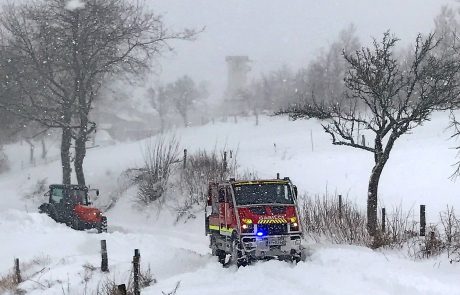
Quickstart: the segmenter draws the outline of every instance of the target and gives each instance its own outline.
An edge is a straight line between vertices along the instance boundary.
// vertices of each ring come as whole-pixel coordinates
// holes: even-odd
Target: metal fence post
[[[342,195],[338,195],[338,202],[339,200],[338,209],[339,218],[341,221],[342,217],[342,206],[343,204],[342,199]]]
[[[139,249],[135,249],[134,253],[133,262],[133,283],[134,295],[140,295],[140,286],[139,282],[140,268],[140,254]]]
[[[21,275],[20,271],[19,258],[16,258],[15,261],[15,279],[17,284],[20,284],[22,281]]]
[[[425,205],[420,205],[420,236],[425,236],[426,230],[426,209]]]
[[[382,215],[382,233],[385,233],[386,229],[386,209],[384,208],[381,209]]]
[[[101,271],[103,272],[107,272],[109,271],[108,266],[108,257],[106,240],[101,240]]]

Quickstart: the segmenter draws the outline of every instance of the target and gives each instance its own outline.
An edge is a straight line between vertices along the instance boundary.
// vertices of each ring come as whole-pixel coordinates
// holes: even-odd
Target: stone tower
[[[226,59],[228,71],[227,86],[225,94],[225,98],[230,100],[237,99],[238,90],[239,91],[245,88],[247,84],[247,75],[251,68],[250,68],[248,64],[250,61],[248,56],[227,56]]]

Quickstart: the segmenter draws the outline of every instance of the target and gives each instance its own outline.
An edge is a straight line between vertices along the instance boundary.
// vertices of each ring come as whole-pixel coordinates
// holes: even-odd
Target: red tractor
[[[54,184],[49,187],[50,190],[44,195],[49,197],[49,202],[40,205],[39,212],[48,214],[53,219],[58,222],[64,223],[76,230],[80,230],[96,228],[100,234],[107,231],[107,219],[99,209],[92,207],[88,195],[88,189],[86,186],[78,185],[70,185]],[[99,191],[95,190],[97,195],[99,195]]]
[[[233,179],[223,182],[209,184],[208,199],[206,214],[206,234],[210,236],[210,245],[213,255],[217,256],[219,261],[223,264],[235,263],[239,266],[244,266],[255,260],[276,258],[276,259],[300,262],[302,249],[301,243],[302,235],[297,203],[297,189],[287,177],[283,179],[244,181],[237,181]],[[226,262],[226,255],[230,255],[230,260]]]

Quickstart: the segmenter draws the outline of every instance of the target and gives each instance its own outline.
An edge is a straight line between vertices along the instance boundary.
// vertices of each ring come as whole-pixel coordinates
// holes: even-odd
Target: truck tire
[[[216,255],[218,258],[218,262],[223,265],[225,264],[226,258],[227,255],[226,255],[225,251],[218,249],[216,251]]]
[[[232,236],[232,251],[231,255],[230,260],[227,264],[235,265],[238,267],[242,266],[244,267],[248,265],[249,263],[248,258],[244,254],[242,249],[241,244],[235,233]]]

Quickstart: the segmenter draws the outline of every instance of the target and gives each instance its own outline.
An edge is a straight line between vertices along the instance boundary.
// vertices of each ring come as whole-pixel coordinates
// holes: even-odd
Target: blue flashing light
[[[262,235],[263,237],[263,232],[257,232],[257,236],[261,237]]]

